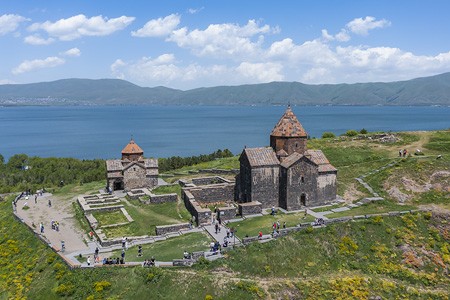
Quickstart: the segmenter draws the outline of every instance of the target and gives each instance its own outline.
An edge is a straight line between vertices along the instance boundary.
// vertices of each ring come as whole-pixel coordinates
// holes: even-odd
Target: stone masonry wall
[[[195,217],[196,223],[197,225],[206,224],[210,223],[211,219],[211,213],[212,213],[209,209],[205,208],[203,208],[196,202],[195,197],[191,194],[189,190],[183,189],[182,191],[184,203],[186,208],[191,214],[191,215]]]
[[[258,214],[262,213],[262,205],[260,202],[254,201],[252,202],[242,203],[238,205],[238,210],[240,215],[243,216],[249,215]]]
[[[228,183],[226,184],[215,184],[211,185],[192,188],[188,189],[198,202],[206,204],[208,203],[223,202],[230,202],[234,200],[234,189],[235,183]]]
[[[215,176],[211,177],[192,178],[192,183],[198,186],[201,185],[207,185],[223,183],[230,183],[230,181],[218,176]]]
[[[232,206],[233,207],[222,207],[218,208],[218,214],[220,215],[220,219],[223,221],[232,219],[236,217],[236,207]]]
[[[329,173],[319,174],[318,179],[318,183],[317,181],[318,186],[317,190],[318,198],[319,199],[325,203],[332,201],[336,199],[337,191],[337,184],[336,173],[332,172],[334,173]]]
[[[279,203],[279,166],[270,166],[266,167],[253,168],[251,171],[252,176],[251,189],[251,201],[257,201],[261,203],[263,208],[268,208],[273,206],[278,207]]]
[[[168,233],[177,232],[184,229],[189,229],[189,223],[182,223],[180,224],[174,224],[170,225],[156,226],[156,235],[163,235]]]
[[[178,197],[176,193],[172,193],[170,194],[157,195],[151,194],[150,197],[150,203],[155,204],[157,204],[169,202],[177,202]]]

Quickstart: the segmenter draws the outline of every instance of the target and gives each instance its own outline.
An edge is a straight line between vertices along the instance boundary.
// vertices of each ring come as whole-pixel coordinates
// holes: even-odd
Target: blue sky
[[[121,78],[142,86],[164,86],[183,89],[221,85],[232,85],[278,81],[296,81],[313,84],[403,80],[450,71],[450,23],[448,16],[450,1],[241,1],[62,1],[14,1],[0,0],[0,84],[48,81],[66,78]]]

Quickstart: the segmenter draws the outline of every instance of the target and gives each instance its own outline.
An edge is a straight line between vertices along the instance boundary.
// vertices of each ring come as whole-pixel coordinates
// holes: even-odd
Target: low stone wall
[[[189,229],[189,223],[183,223],[179,224],[174,224],[170,225],[156,226],[156,235],[163,235],[169,233],[178,232],[181,230],[185,229]]]
[[[256,201],[251,201],[253,202],[242,203],[238,204],[238,211],[241,216],[249,215],[258,214],[262,213],[262,205],[260,202]]]
[[[178,195],[175,193],[170,193],[172,194],[168,194],[158,195],[150,194],[150,203],[155,204],[157,204],[169,202],[177,202],[178,198]]]
[[[212,176],[214,177],[207,177],[193,178],[192,180],[192,184],[194,184],[198,186],[207,185],[217,184],[222,183],[231,183],[231,181],[221,177],[217,176]]]
[[[220,174],[239,174],[240,169],[218,169],[212,168],[214,169],[201,169],[197,172],[203,173]]]
[[[224,221],[232,219],[236,217],[236,207],[232,206],[228,207],[219,207],[218,210],[220,217],[221,220]]]
[[[191,215],[195,217],[195,221],[197,225],[205,224],[209,224],[211,220],[211,213],[212,213],[209,209],[205,208],[203,208],[196,202],[195,197],[191,194],[189,190],[182,189],[184,203],[186,208],[191,214]]]
[[[199,203],[206,204],[210,203],[225,202],[230,202],[234,201],[234,187],[235,187],[234,183],[224,183],[220,184],[215,184],[192,188],[188,188],[191,193]]]

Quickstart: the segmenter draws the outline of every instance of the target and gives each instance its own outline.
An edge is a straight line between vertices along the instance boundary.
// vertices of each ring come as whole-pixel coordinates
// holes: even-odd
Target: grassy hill
[[[295,82],[276,82],[235,86],[221,86],[195,89],[183,91],[164,87],[141,87],[126,81],[117,79],[102,79],[98,80],[82,79],[65,79],[56,81],[27,84],[10,84],[0,85],[0,104],[9,105],[84,105],[95,104],[99,105],[152,104],[219,105],[285,104],[289,102],[295,105],[450,105],[450,72],[438,75],[404,81],[381,83],[331,84],[311,85]]]
[[[449,176],[444,173],[450,171],[450,131],[405,133],[398,135],[401,140],[393,144],[385,144],[368,139],[339,138],[311,140],[308,144],[310,148],[321,148],[339,171],[339,194],[356,201],[369,193],[356,184],[355,177],[365,174],[392,161],[397,161],[397,165],[365,177],[367,181],[387,199],[384,205],[434,208],[433,213],[422,213],[393,217],[375,218],[353,222],[330,225],[322,229],[302,231],[264,244],[255,243],[227,252],[226,259],[210,263],[202,262],[192,268],[170,269],[118,268],[100,268],[85,270],[69,270],[55,254],[12,216],[10,197],[0,204],[0,299],[62,299],[198,299],[366,299],[377,296],[387,299],[449,299],[450,235],[450,191]],[[406,148],[411,152],[421,149],[424,154],[403,159],[397,158],[398,149]],[[399,193],[394,188],[408,196],[399,204]],[[227,158],[223,165],[234,166],[233,159]]]

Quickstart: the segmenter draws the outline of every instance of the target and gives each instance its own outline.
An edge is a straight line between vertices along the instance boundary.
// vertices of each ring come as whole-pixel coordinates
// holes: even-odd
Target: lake
[[[285,110],[285,106],[64,106],[52,106],[48,107],[30,106],[28,107],[0,107],[0,152],[6,159],[15,154],[24,153],[30,156],[53,157],[72,157],[84,159],[103,158],[119,158],[122,149],[133,135],[137,144],[143,147],[145,156],[152,157],[186,156],[210,153],[218,149],[229,149],[236,154],[240,153],[244,146],[253,147],[268,145],[270,132]],[[405,131],[445,129],[450,128],[450,107],[404,107],[360,106],[294,106],[292,109],[310,136],[319,138],[326,130],[340,135],[349,129],[359,130],[365,128],[370,131]]]

